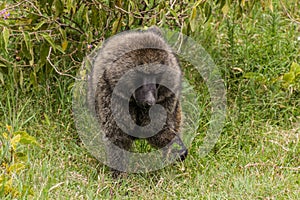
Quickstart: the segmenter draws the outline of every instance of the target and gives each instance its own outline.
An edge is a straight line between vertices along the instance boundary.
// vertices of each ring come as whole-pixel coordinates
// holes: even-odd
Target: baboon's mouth
[[[150,109],[153,105],[155,105],[156,102],[151,102],[144,101],[140,102],[136,102],[138,106],[142,109],[146,110]]]

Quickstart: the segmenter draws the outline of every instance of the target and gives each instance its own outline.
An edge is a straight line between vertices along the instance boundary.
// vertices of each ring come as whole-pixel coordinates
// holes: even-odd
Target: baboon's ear
[[[150,27],[146,30],[152,32],[162,37],[163,35],[162,31],[156,26],[154,25]]]

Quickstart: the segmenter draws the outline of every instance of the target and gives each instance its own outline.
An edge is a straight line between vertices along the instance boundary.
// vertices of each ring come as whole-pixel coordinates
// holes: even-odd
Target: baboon
[[[149,144],[158,149],[165,148],[171,148],[172,144],[176,143],[179,148],[170,150],[178,160],[182,161],[186,158],[188,151],[180,138],[181,116],[180,96],[181,84],[181,70],[176,56],[163,38],[161,30],[157,26],[153,26],[146,30],[130,31],[118,34],[105,42],[97,54],[95,58],[89,80],[89,100],[90,105],[94,106],[96,116],[107,140],[112,145],[108,145],[107,150],[109,165],[112,169],[114,177],[122,171],[126,172],[126,157],[124,153],[115,153],[111,146],[113,145],[130,152],[134,140],[141,138],[145,138]],[[162,110],[153,108],[158,105],[166,112],[159,112]]]

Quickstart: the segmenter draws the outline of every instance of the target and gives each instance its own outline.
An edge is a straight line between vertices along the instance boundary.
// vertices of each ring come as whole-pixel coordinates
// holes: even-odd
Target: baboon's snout
[[[154,105],[156,104],[157,93],[156,89],[156,85],[154,84],[147,84],[140,87],[135,91],[134,96],[135,99],[138,105],[143,108],[149,108]]]

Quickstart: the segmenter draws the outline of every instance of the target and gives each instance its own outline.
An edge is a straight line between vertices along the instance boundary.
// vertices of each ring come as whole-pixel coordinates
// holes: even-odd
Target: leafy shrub
[[[36,90],[39,85],[46,83],[51,84],[51,76],[55,74],[63,75],[74,77],[77,70],[86,55],[105,38],[122,30],[155,24],[181,30],[183,33],[188,34],[195,32],[198,24],[207,22],[211,17],[214,10],[221,11],[220,14],[227,15],[229,11],[229,7],[234,6],[239,14],[251,9],[258,0],[252,1],[241,0],[237,1],[218,0],[217,2],[200,0],[196,1],[177,1],[171,2],[160,0],[156,1],[152,0],[142,1],[135,0],[127,1],[117,0],[113,1],[99,0],[90,2],[79,0],[34,0],[32,1],[9,1],[0,5],[0,46],[4,51],[0,51],[0,83],[2,86],[8,83],[20,87],[25,91],[31,91],[32,88]],[[262,5],[271,7],[272,5],[270,0],[265,0]]]
[[[18,131],[14,132],[13,131],[11,126],[6,126],[8,133],[4,132],[0,137],[0,153],[1,159],[0,166],[1,170],[0,179],[0,194],[9,195],[16,197],[20,196],[25,193],[33,194],[29,186],[23,185],[23,189],[21,193],[16,188],[16,180],[21,173],[23,171],[29,168],[28,164],[26,162],[28,159],[28,155],[29,147],[33,146],[37,146],[38,144],[35,138],[31,136],[26,132],[22,131]]]

